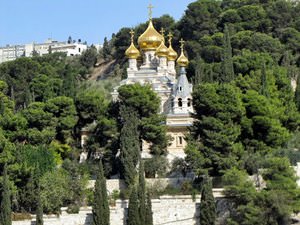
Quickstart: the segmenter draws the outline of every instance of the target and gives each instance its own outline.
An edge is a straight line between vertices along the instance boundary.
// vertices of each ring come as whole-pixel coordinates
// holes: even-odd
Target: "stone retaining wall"
[[[178,196],[161,196],[160,198],[152,200],[152,207],[153,213],[154,225],[200,225],[196,222],[196,218],[199,216],[200,204],[200,196],[196,196],[196,201],[194,201],[190,195],[180,195]],[[87,207],[85,208],[81,208],[79,214],[69,214],[66,212],[66,208],[62,208],[62,213],[59,217],[55,216],[44,216],[44,225],[91,225],[92,218],[92,214],[91,207]],[[127,212],[128,202],[127,200],[117,200],[115,206],[110,206],[110,219],[111,225],[126,225],[125,221]],[[20,221],[13,221],[12,225],[35,225],[35,218],[34,220]],[[214,189],[213,192],[215,197],[218,198],[222,197],[222,189]]]

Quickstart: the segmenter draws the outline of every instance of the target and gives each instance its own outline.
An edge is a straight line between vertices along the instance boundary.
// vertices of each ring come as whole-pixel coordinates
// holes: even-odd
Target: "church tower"
[[[138,39],[138,49],[134,43],[134,32],[130,31],[131,37],[131,43],[125,53],[128,59],[129,63],[127,70],[127,78],[121,81],[119,86],[115,87],[112,96],[115,101],[118,97],[118,88],[123,85],[138,83],[142,85],[150,85],[160,98],[161,102],[160,109],[160,113],[166,115],[167,134],[172,137],[172,142],[168,148],[168,153],[167,157],[170,162],[177,157],[183,158],[185,156],[184,149],[186,145],[185,139],[185,135],[188,131],[188,127],[192,125],[193,120],[190,114],[193,110],[192,105],[192,86],[188,81],[185,68],[187,67],[189,61],[184,54],[184,41],[180,40],[181,46],[181,53],[179,57],[177,53],[172,46],[172,34],[168,33],[168,47],[166,46],[164,34],[165,30],[161,29],[160,34],[155,28],[152,21],[152,7],[150,4],[149,9],[149,16],[148,27]],[[146,158],[150,156],[147,143],[143,143],[143,148],[142,157]],[[142,63],[139,67],[136,60],[141,57]],[[176,68],[176,63],[180,69],[177,77]]]

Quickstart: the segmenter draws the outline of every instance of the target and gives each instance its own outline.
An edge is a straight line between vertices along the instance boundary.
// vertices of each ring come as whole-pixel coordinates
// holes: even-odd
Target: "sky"
[[[0,0],[0,47],[9,44],[23,44],[35,42],[39,43],[43,42],[49,38],[60,41],[66,41],[70,35],[74,39],[80,39],[91,44],[103,43],[104,36],[110,38],[112,33],[117,33],[120,28],[125,27],[133,27],[143,22],[146,22],[148,18],[148,11],[147,7],[151,2],[153,6],[153,17],[159,17],[165,14],[171,15],[175,20],[179,20],[183,16],[188,4],[196,0],[99,0]]]

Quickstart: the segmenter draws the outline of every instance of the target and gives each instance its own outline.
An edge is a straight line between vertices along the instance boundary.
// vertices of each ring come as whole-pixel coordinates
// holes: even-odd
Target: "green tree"
[[[90,68],[94,66],[97,61],[97,51],[96,47],[92,45],[92,46],[85,51],[83,53],[80,58],[80,60],[81,64],[87,68]]]
[[[233,80],[234,78],[234,72],[232,54],[232,50],[230,36],[229,30],[226,24],[225,27],[224,32],[223,49],[224,47],[223,54],[223,63],[222,61],[223,73],[222,82],[229,82]]]
[[[212,190],[212,186],[210,178],[209,177],[205,179],[202,189],[201,194],[200,213],[200,221],[201,225],[214,225],[216,220],[216,210],[215,201]]]
[[[40,187],[39,182],[38,180],[37,195],[37,202],[36,217],[36,225],[42,225],[44,224],[43,219],[43,207],[40,194]]]
[[[102,162],[100,159],[99,164],[99,168],[97,173],[97,177],[95,185],[94,197],[93,212],[93,225],[109,225],[110,223],[109,209],[107,196],[106,181],[104,175]]]
[[[133,186],[131,192],[128,205],[128,210],[127,225],[141,225],[140,221],[139,212],[139,206],[138,197],[137,193],[136,188],[137,187]]]
[[[125,184],[129,185],[133,184],[136,174],[136,166],[139,160],[140,154],[140,145],[138,127],[138,120],[137,113],[131,108],[123,106],[120,110],[123,122],[123,126],[121,130],[120,137],[120,158],[122,166],[121,172],[122,176],[125,180]]]
[[[239,140],[239,136],[241,135],[241,121],[245,114],[245,110],[242,101],[240,91],[232,85],[228,84],[201,84],[194,89],[193,96],[193,104],[195,111],[195,118],[197,119],[194,123],[192,130],[192,134],[195,140],[201,144],[193,144],[193,141],[190,142],[192,146],[187,148],[188,158],[191,164],[197,166],[194,170],[209,169],[212,174],[219,174],[223,170],[228,169],[237,164],[238,160],[243,154],[243,147]],[[203,161],[199,164],[198,160]],[[202,168],[198,168],[199,165]]]
[[[146,204],[146,190],[145,183],[144,170],[144,166],[143,161],[140,162],[139,171],[139,179],[138,192],[139,210],[140,224],[146,224]]]
[[[3,174],[2,188],[1,192],[0,217],[0,224],[3,225],[10,225],[12,224],[11,217],[11,194],[9,184],[9,178],[7,172],[7,166],[5,163]]]
[[[147,193],[146,206],[145,221],[145,225],[153,225],[153,217],[152,206],[150,193],[149,192]]]

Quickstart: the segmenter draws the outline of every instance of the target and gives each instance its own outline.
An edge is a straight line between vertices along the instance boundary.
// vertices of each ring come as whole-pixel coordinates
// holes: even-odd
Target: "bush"
[[[12,213],[12,221],[18,221],[27,220],[31,220],[32,218],[30,213]]]
[[[70,205],[69,205],[67,209],[67,213],[72,214],[78,214],[80,210],[80,207],[78,205],[74,204]]]

